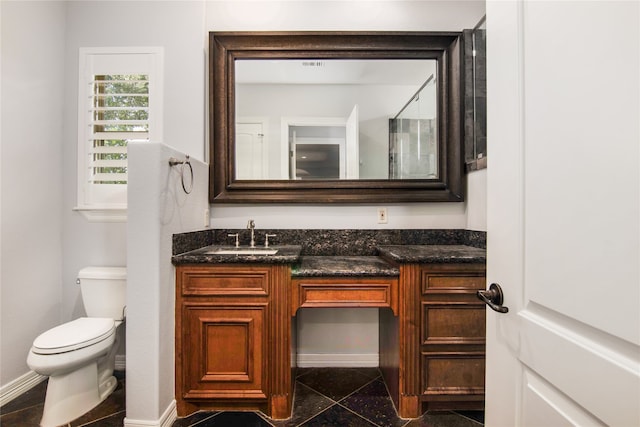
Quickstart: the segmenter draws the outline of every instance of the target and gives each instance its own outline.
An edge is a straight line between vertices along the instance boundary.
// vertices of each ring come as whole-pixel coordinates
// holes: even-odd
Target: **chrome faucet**
[[[247,229],[249,229],[251,233],[251,237],[250,246],[251,248],[255,248],[255,223],[253,219],[250,219],[247,224]]]

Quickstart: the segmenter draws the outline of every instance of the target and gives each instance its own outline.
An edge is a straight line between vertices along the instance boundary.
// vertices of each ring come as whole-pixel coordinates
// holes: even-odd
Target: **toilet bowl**
[[[126,270],[122,268],[94,268],[82,269],[78,275],[86,310],[88,315],[98,312],[103,315],[112,315],[112,317],[82,317],[53,328],[39,335],[34,341],[27,359],[28,366],[38,374],[49,376],[43,414],[40,425],[44,427],[52,427],[65,424],[89,411],[103,401],[118,385],[113,373],[119,340],[118,328],[124,323],[124,285],[126,281]],[[86,299],[102,299],[101,304],[96,301],[90,302]]]

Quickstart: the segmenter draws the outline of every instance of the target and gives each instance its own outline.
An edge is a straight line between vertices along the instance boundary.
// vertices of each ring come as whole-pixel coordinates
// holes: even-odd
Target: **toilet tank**
[[[85,267],[78,272],[78,279],[81,289],[82,298],[86,313],[88,317],[95,317],[112,318],[116,320],[124,320],[124,308],[126,304],[126,281],[127,271],[125,267]]]

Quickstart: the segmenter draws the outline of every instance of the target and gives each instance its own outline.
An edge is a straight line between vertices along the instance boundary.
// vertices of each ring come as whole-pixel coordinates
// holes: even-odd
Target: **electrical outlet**
[[[377,215],[379,224],[384,224],[388,223],[388,219],[387,208],[378,208]]]

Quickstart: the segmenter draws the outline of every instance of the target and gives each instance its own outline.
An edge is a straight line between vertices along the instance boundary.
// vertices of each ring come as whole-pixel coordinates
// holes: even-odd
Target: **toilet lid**
[[[33,347],[34,352],[40,354],[53,354],[62,353],[75,350],[89,346],[99,342],[107,338],[115,332],[115,324],[114,319],[106,318],[91,318],[83,317],[53,328],[40,335],[34,340]]]

